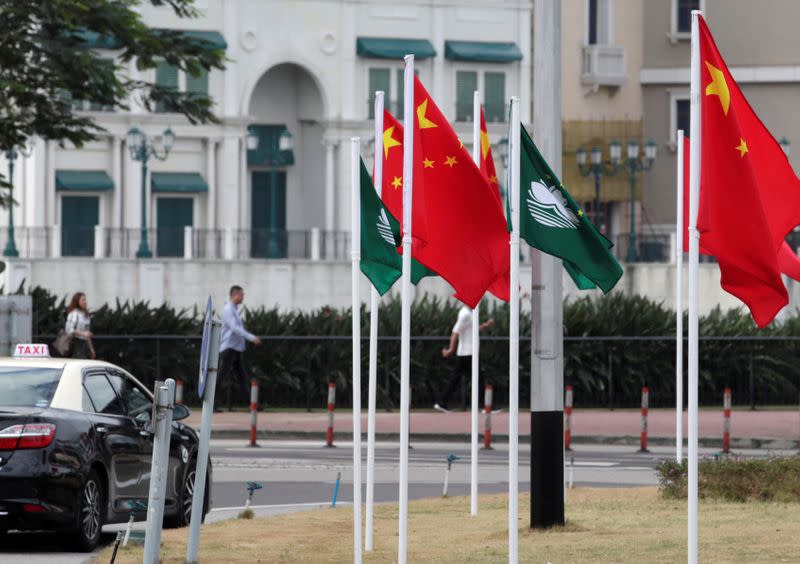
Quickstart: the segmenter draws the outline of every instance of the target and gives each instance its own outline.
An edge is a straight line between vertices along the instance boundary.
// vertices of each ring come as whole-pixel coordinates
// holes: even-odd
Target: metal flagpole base
[[[531,412],[531,528],[548,528],[565,524],[564,503],[563,436],[563,411],[548,411],[546,412]]]

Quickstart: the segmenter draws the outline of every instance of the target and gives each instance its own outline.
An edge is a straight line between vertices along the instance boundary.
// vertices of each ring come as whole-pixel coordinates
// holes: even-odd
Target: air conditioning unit
[[[626,82],[625,50],[623,46],[595,44],[583,46],[582,83],[596,90],[602,86],[618,88]]]

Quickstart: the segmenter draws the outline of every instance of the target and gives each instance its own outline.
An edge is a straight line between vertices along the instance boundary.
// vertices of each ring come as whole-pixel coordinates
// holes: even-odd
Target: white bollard
[[[181,379],[176,381],[175,396],[175,404],[183,404],[183,399],[184,383]]]
[[[648,432],[648,417],[649,395],[649,391],[647,387],[642,387],[641,414],[640,452],[644,453],[649,452],[647,448]]]
[[[485,396],[484,400],[485,408],[484,442],[484,450],[492,450],[491,441],[492,425],[491,421],[493,398],[493,388],[492,384],[485,384]]]
[[[333,382],[329,382],[328,387],[328,398],[327,402],[328,418],[328,424],[326,432],[326,447],[334,447],[333,441],[334,427],[334,414],[335,406],[336,384]]]
[[[257,425],[258,403],[258,383],[256,379],[252,379],[251,382],[250,409],[250,447],[255,447],[259,446],[257,443]]]
[[[724,417],[723,426],[723,453],[730,453],[730,430],[731,408],[731,388],[727,386],[724,390],[724,398],[723,413]]]

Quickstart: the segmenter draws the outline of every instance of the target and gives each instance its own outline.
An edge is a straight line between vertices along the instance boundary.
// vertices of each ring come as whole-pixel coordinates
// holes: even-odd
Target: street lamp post
[[[152,253],[148,245],[146,212],[147,208],[146,186],[147,168],[147,162],[152,157],[162,161],[166,159],[173,146],[175,138],[174,134],[170,128],[165,129],[161,137],[162,151],[158,151],[154,143],[149,143],[146,135],[135,127],[129,130],[127,136],[127,144],[132,160],[141,162],[141,229],[140,244],[136,254],[136,258],[152,258]]]
[[[31,149],[27,147],[18,148],[14,147],[5,151],[5,155],[8,162],[9,172],[9,200],[8,205],[9,215],[7,231],[7,240],[6,245],[3,251],[3,256],[10,257],[18,257],[19,253],[15,245],[13,213],[14,162],[19,155],[26,157],[31,155]]]
[[[615,140],[610,143],[610,161],[603,162],[601,148],[595,145],[591,151],[591,160],[587,165],[587,153],[582,147],[577,150],[576,154],[576,158],[579,169],[582,176],[590,176],[593,178],[595,187],[595,197],[592,218],[594,225],[600,229],[601,186],[601,179],[603,175],[612,176],[615,174],[620,161],[621,153],[621,147],[618,141]]]
[[[631,139],[628,144],[628,153],[625,165],[629,176],[631,193],[630,204],[630,225],[629,244],[626,258],[627,262],[637,262],[638,256],[636,241],[635,220],[636,182],[638,173],[650,169],[655,159],[657,149],[654,140],[649,140],[645,145],[644,159],[639,156],[640,151],[639,142],[635,139]]]
[[[637,174],[650,169],[656,157],[657,147],[653,140],[649,140],[645,145],[644,157],[640,157],[640,149],[639,142],[635,139],[630,139],[627,148],[627,157],[623,162],[620,143],[614,139],[610,145],[610,160],[603,163],[601,149],[596,146],[592,148],[591,163],[587,164],[586,160],[587,154],[583,148],[579,148],[576,153],[576,157],[580,172],[584,176],[593,176],[595,183],[595,208],[593,216],[596,225],[598,221],[600,202],[600,178],[604,175],[610,177],[616,176],[623,171],[627,171],[629,178],[631,194],[630,199],[630,225],[628,249],[626,258],[627,262],[636,262],[638,257],[635,228],[635,210]]]

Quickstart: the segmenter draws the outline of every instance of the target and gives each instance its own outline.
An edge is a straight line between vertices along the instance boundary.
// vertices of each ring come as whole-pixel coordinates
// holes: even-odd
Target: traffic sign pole
[[[220,322],[212,322],[208,345],[208,367],[203,396],[203,403],[199,438],[198,455],[196,463],[195,487],[193,495],[192,508],[186,561],[190,564],[196,564],[199,544],[200,525],[202,521],[209,452],[209,446],[218,366],[221,326]]]

